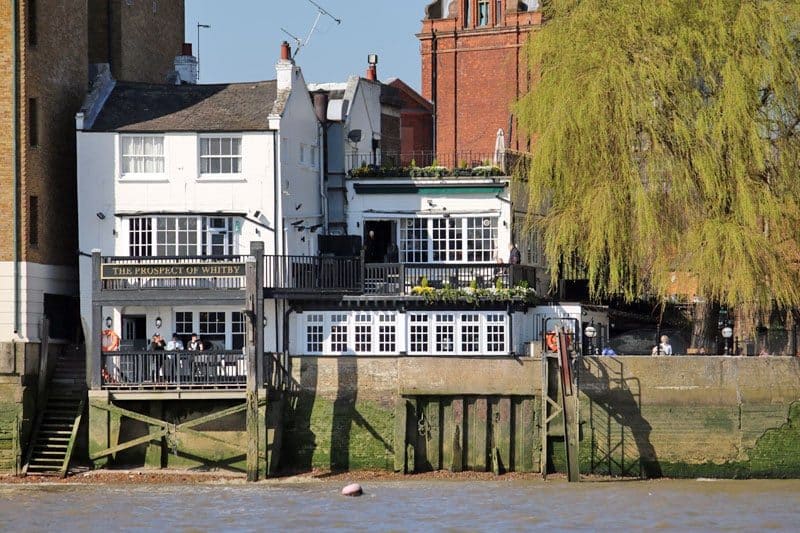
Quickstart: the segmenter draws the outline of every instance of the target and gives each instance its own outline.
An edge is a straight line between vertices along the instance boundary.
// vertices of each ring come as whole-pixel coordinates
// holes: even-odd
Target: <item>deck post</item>
[[[92,249],[92,322],[87,329],[91,332],[90,338],[86,339],[87,349],[87,384],[90,389],[97,390],[101,389],[101,362],[102,346],[100,340],[100,332],[102,328],[102,306],[98,303],[102,287],[101,274],[101,251],[98,249]]]
[[[247,258],[246,271],[247,340],[245,350],[247,365],[246,398],[246,415],[247,445],[246,464],[248,481],[259,481],[259,450],[266,450],[266,441],[262,444],[259,439],[260,431],[259,417],[260,413],[258,396],[259,382],[259,373],[258,354],[263,361],[263,266],[263,243],[254,241],[251,245],[251,257]]]

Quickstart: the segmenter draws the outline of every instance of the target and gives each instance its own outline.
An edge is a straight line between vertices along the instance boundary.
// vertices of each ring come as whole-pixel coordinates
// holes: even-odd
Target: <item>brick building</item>
[[[436,0],[428,5],[419,38],[421,43],[422,67],[422,94],[434,103],[435,123],[435,147],[440,160],[490,157],[494,150],[497,130],[504,129],[507,148],[520,149],[527,148],[527,139],[518,137],[516,124],[512,116],[511,105],[528,90],[529,80],[523,56],[523,46],[530,32],[541,25],[542,19],[538,1],[521,2],[514,0]]]
[[[172,68],[172,63],[184,39],[184,0],[165,2],[133,0],[111,2],[96,0],[17,0],[3,3],[0,9],[0,150],[7,164],[0,166],[0,213],[6,223],[0,229],[0,347],[9,341],[37,343],[40,339],[40,326],[43,314],[53,316],[49,337],[68,339],[76,336],[77,324],[69,323],[68,316],[77,316],[77,260],[76,170],[74,117],[88,89],[92,63],[109,63],[116,76],[129,80],[163,81]]]

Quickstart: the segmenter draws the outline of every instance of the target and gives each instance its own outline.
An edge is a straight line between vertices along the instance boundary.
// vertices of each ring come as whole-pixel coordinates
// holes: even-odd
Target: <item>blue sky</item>
[[[420,88],[420,68],[419,43],[415,36],[420,30],[425,6],[430,0],[314,0],[342,21],[339,25],[327,17],[321,17],[316,31],[296,59],[308,82],[344,81],[352,74],[364,75],[368,53],[377,53],[379,78],[399,77],[415,88]],[[193,43],[197,54],[197,23],[210,24],[211,29],[200,29],[200,82],[207,83],[264,80],[275,78],[274,66],[279,54],[279,43],[284,40],[292,41],[280,28],[285,29],[304,40],[314,22],[318,10],[308,0],[186,0],[186,40]]]

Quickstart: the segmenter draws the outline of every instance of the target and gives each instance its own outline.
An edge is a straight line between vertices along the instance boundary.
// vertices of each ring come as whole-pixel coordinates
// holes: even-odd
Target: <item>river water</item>
[[[346,498],[339,495],[343,482],[323,482],[197,485],[0,485],[0,531],[30,532],[34,531],[89,532],[163,530],[193,531],[336,530],[405,531],[437,530],[524,531],[539,529],[562,530],[675,530],[800,531],[800,481],[677,481],[673,480],[569,483],[562,481],[437,481],[413,480],[364,482],[365,495],[360,498]]]

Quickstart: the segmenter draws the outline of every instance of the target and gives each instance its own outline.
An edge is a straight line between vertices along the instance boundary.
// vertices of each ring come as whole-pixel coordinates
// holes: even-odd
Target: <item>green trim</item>
[[[450,185],[442,185],[433,187],[429,186],[423,186],[412,184],[354,184],[354,189],[357,194],[371,195],[372,194],[408,194],[431,195],[472,194],[491,194],[495,195],[503,192],[504,186],[495,184],[483,185],[462,185],[458,184]]]

